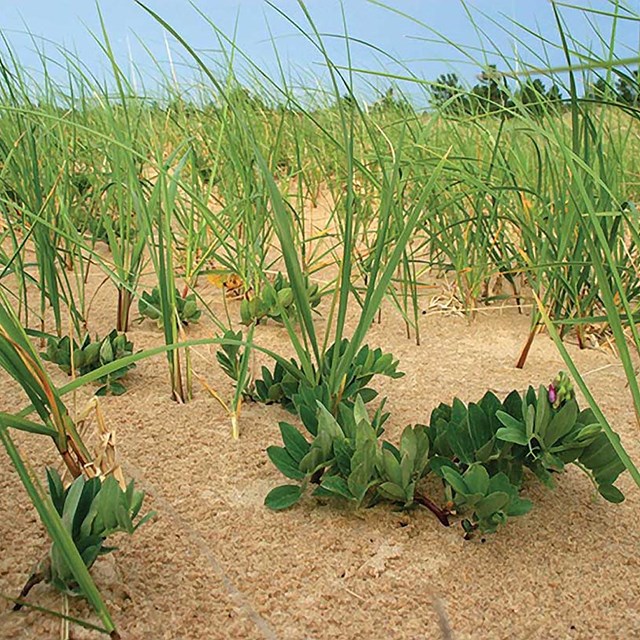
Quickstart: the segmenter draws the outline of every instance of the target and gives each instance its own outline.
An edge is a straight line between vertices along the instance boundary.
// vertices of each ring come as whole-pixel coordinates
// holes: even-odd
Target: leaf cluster
[[[79,345],[68,336],[59,337],[49,336],[47,340],[47,350],[41,354],[43,359],[57,364],[64,372],[70,375],[74,371],[82,376],[101,367],[133,354],[133,343],[127,339],[126,335],[113,330],[102,339],[96,336],[96,340],[92,341],[90,334],[87,334]],[[132,363],[124,366],[100,378],[99,381],[102,385],[95,394],[102,397],[107,394],[120,395],[127,390],[120,381],[136,364]]]
[[[148,318],[157,322],[159,327],[164,325],[160,291],[158,287],[154,287],[151,292],[145,291],[141,294],[138,303],[138,308],[139,312],[143,318]],[[175,292],[176,311],[180,322],[184,327],[189,324],[198,322],[201,316],[202,312],[198,307],[197,301],[195,293],[190,293],[183,297],[176,287]]]
[[[318,426],[317,407],[318,402],[329,409],[333,414],[342,418],[352,413],[355,400],[359,397],[365,405],[375,399],[379,393],[368,385],[375,375],[382,375],[397,379],[405,374],[398,371],[398,361],[392,354],[384,353],[380,348],[372,349],[365,344],[350,362],[338,394],[332,393],[329,383],[333,358],[342,359],[349,346],[349,339],[343,339],[337,348],[334,343],[325,351],[320,369],[313,367],[315,384],[311,384],[298,362],[292,358],[287,368],[280,362],[276,363],[272,371],[263,366],[261,379],[256,380],[253,397],[257,400],[269,404],[279,403],[291,412],[299,415],[304,425],[311,434],[316,435]],[[374,423],[381,426],[387,416],[379,410],[374,417]]]
[[[471,520],[466,522],[466,527],[491,532],[506,521],[506,517],[526,513],[531,507],[531,502],[517,498],[526,468],[547,487],[554,488],[553,475],[564,471],[567,465],[573,463],[588,473],[601,495],[610,502],[621,502],[625,497],[613,484],[625,467],[591,410],[580,411],[574,394],[562,403],[554,405],[550,400],[548,390],[541,385],[537,393],[531,386],[523,396],[514,390],[501,402],[493,393],[487,393],[479,402],[466,405],[456,398],[451,405],[442,404],[433,411],[428,429],[433,455],[429,468],[443,479],[457,510],[471,512]]]
[[[60,476],[54,469],[47,468],[47,476],[50,495],[55,507],[80,554],[87,568],[91,567],[99,556],[106,554],[116,549],[105,545],[107,538],[117,532],[134,533],[137,528],[153,516],[152,512],[138,519],[144,498],[144,492],[135,490],[133,480],[124,491],[113,476],[109,475],[102,481],[97,477],[86,479],[83,475],[76,478],[71,485],[65,488]],[[79,595],[78,587],[74,579],[74,575],[55,542],[42,568],[45,580],[61,591],[73,595]]]
[[[233,342],[242,343],[243,337],[242,331],[235,332],[232,330],[228,330],[223,335],[223,340],[232,342],[221,342],[221,350],[216,352],[216,358],[224,373],[236,383],[240,377],[242,356],[244,352],[240,344],[235,344]]]
[[[614,484],[624,469],[624,465],[591,410],[580,411],[572,390],[563,377],[563,401],[554,405],[548,389],[541,386],[537,393],[531,386],[523,396],[515,390],[501,402],[493,393],[487,393],[479,402],[466,404],[455,398],[451,405],[442,404],[433,411],[428,426],[418,425],[404,429],[399,447],[381,439],[380,408],[372,420],[367,415],[364,398],[357,395],[350,407],[343,406],[333,414],[319,398],[315,400],[315,420],[312,424],[299,408],[309,409],[309,405],[293,404],[314,439],[310,442],[288,423],[279,424],[284,446],[268,448],[269,458],[285,476],[300,483],[276,488],[265,499],[266,506],[279,511],[296,503],[309,485],[317,485],[312,494],[319,497],[343,497],[358,506],[371,506],[384,499],[404,509],[423,503],[441,517],[433,502],[416,493],[417,483],[429,473],[442,480],[445,501],[456,513],[467,514],[462,524],[468,537],[475,530],[493,533],[511,517],[525,515],[532,507],[531,501],[520,497],[525,469],[550,488],[554,487],[553,475],[563,471],[572,462],[588,474],[602,496],[610,502],[620,502],[625,498]]]
[[[403,433],[399,449],[387,441],[380,441],[380,432],[367,414],[363,400],[359,397],[355,400],[351,420],[339,422],[321,403],[317,402],[317,434],[310,443],[293,425],[282,422],[280,428],[284,446],[272,446],[267,449],[268,457],[286,477],[299,481],[299,485],[286,485],[273,489],[264,501],[267,506],[276,510],[288,508],[300,499],[309,485],[314,486],[313,495],[320,497],[340,497],[348,500],[358,507],[371,506],[384,499],[407,507],[413,505],[416,485],[427,469],[429,448],[429,440],[424,427],[407,427]]]
[[[293,290],[289,282],[282,273],[278,273],[272,283],[267,283],[260,294],[242,301],[240,311],[242,324],[248,326],[254,322],[259,322],[265,318],[269,318],[282,323],[285,315],[289,318],[295,318],[295,306]],[[318,284],[309,282],[309,278],[305,278],[305,294],[309,307],[313,309],[319,305],[321,298]]]

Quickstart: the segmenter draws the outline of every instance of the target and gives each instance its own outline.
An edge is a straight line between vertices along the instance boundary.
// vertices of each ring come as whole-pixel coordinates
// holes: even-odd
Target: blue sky
[[[549,0],[472,0],[466,3],[456,0],[386,0],[386,5],[411,16],[413,20],[365,0],[307,0],[306,4],[319,31],[325,35],[325,41],[334,62],[344,65],[347,61],[344,35],[344,22],[353,41],[351,53],[353,67],[406,75],[403,66],[419,78],[433,79],[442,72],[454,71],[472,83],[482,63],[497,63],[501,69],[508,65],[501,57],[513,59],[515,48],[522,61],[539,66],[536,54],[553,64],[563,64],[562,53],[551,45],[544,48],[541,41],[513,25],[513,20],[556,44],[559,40]],[[97,8],[93,2],[82,0],[3,0],[0,29],[10,41],[15,54],[26,68],[39,66],[34,41],[53,59],[59,59],[58,46],[75,53],[89,71],[101,77],[108,75],[106,59],[93,35],[102,40]],[[327,79],[318,51],[293,24],[262,0],[196,0],[195,5],[222,32],[233,39],[250,60],[274,78],[278,72],[276,49],[287,76],[309,86]],[[145,48],[150,52],[168,78],[174,73],[181,84],[188,84],[195,75],[177,42],[166,38],[161,26],[132,0],[112,0],[99,3],[118,63],[128,71],[133,60],[138,70],[134,75],[137,86],[152,86],[159,73]],[[147,5],[163,17],[215,66],[223,61],[218,38],[212,28],[188,0],[147,0]],[[563,9],[563,16],[572,37],[600,52],[604,48],[592,26],[578,10]],[[620,56],[638,55],[639,22],[625,21],[618,24],[617,43]],[[309,33],[311,29],[296,0],[273,0],[275,6]],[[361,74],[355,82],[361,92],[372,94],[368,83],[383,89],[390,81]],[[609,0],[573,0],[573,4],[608,11],[613,6]],[[611,20],[594,14],[590,18],[602,35],[609,36]],[[64,72],[54,64],[49,68],[53,76],[63,82]],[[640,0],[627,0],[626,5],[640,14]],[[515,33],[524,41],[516,44]]]

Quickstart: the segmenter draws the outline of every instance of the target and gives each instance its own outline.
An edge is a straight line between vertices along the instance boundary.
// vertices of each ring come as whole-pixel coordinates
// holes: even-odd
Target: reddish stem
[[[449,513],[447,510],[440,507],[434,502],[426,496],[417,493],[414,497],[414,501],[430,510],[438,519],[442,525],[447,527],[451,525],[450,524],[448,519]]]
[[[14,603],[13,611],[18,611],[24,606],[22,601],[26,598],[33,587],[42,582],[45,578],[44,572],[35,572],[30,576],[25,585],[21,591],[18,597],[18,602]]]

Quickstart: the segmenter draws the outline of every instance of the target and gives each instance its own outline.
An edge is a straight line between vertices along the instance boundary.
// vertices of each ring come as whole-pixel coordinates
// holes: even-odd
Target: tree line
[[[517,108],[527,110],[531,115],[539,116],[562,109],[564,102],[561,88],[554,82],[549,87],[539,78],[531,78],[520,84],[514,89],[508,83],[506,78],[492,65],[478,76],[479,82],[470,89],[465,88],[455,73],[441,74],[430,87],[430,98],[432,106],[452,114],[465,114],[476,115],[491,114]],[[614,68],[610,81],[600,77],[585,86],[583,98],[630,107],[640,107],[640,68],[631,74]]]

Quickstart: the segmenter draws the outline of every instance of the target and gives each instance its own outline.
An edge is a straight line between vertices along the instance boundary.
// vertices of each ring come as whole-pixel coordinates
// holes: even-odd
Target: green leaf
[[[99,350],[101,363],[106,364],[112,362],[114,358],[114,354],[112,346],[110,341],[107,337],[102,343]]]
[[[470,493],[462,475],[458,471],[447,466],[442,466],[440,470],[442,475],[445,480],[455,491],[464,495],[465,494]]]
[[[525,434],[525,424],[518,420],[508,413],[501,410],[496,411],[496,416],[500,422],[502,424],[506,427],[514,430],[518,430]]]
[[[624,501],[625,497],[624,495],[618,488],[611,484],[599,484],[598,489],[599,493],[608,501],[614,503],[620,503]]]
[[[409,458],[408,454],[404,453],[401,463],[402,481],[401,486],[406,487],[409,485],[413,471],[413,461]]]
[[[497,455],[496,444],[496,439],[497,438],[493,437],[488,441],[480,448],[476,452],[476,459],[478,462],[485,463],[489,461],[492,456]]]
[[[457,465],[450,459],[446,457],[442,456],[436,455],[429,460],[429,468],[436,474],[442,477],[444,477],[441,470],[443,466],[449,467],[457,471]]]
[[[488,493],[492,493],[496,491],[502,491],[509,494],[517,495],[518,488],[512,483],[507,475],[503,471],[491,476],[489,483]]]
[[[333,416],[323,404],[319,401],[317,401],[318,421],[318,433],[324,432],[329,435],[331,439],[338,438],[344,438],[344,433]]]
[[[318,437],[308,452],[299,463],[299,470],[304,473],[309,474],[313,473],[318,469],[328,464],[329,458],[316,443],[319,440],[320,436]],[[331,446],[331,442],[329,439],[329,446]]]
[[[63,509],[62,520],[66,529],[71,533],[73,532],[73,525],[76,517],[76,513],[83,492],[85,480],[83,476],[76,478],[70,487],[66,496]]]
[[[252,315],[249,301],[247,299],[243,299],[240,306],[241,323],[246,326],[250,325],[253,321],[253,315]]]
[[[614,460],[621,460],[609,438],[603,431],[591,442],[581,455],[579,459],[580,463],[593,470],[600,469],[607,465]],[[614,433],[611,437],[619,441],[619,436]]]
[[[330,492],[350,500],[355,499],[349,488],[346,481],[341,476],[326,476],[322,481],[320,486]]]
[[[65,492],[60,476],[54,468],[47,467],[46,471],[49,489],[49,493],[52,501],[59,515],[62,515],[64,506]]]
[[[325,489],[320,485],[317,485],[315,489],[313,490],[311,495],[315,497],[326,498],[333,498],[336,496],[332,492]]]
[[[349,444],[347,440],[335,440],[333,444],[333,449],[336,463],[341,474],[348,476],[351,471],[351,459],[354,453],[353,449]]]
[[[564,404],[558,412],[552,419],[547,428],[544,440],[545,446],[550,447],[561,439],[570,432],[575,425],[578,413],[577,403],[573,400]]]
[[[373,464],[366,460],[364,460],[354,466],[352,460],[352,470],[347,480],[347,484],[350,491],[359,503],[362,500],[370,486],[372,481],[372,470]]]
[[[508,516],[513,517],[521,516],[526,514],[532,509],[533,505],[531,501],[526,499],[516,498],[508,505],[506,512]]]
[[[487,416],[480,406],[471,402],[468,407],[468,419],[470,436],[476,451],[484,445],[491,439],[493,434]]]
[[[283,309],[287,309],[293,302],[294,297],[293,292],[291,288],[286,288],[277,292],[277,297],[279,303]]]
[[[353,415],[357,426],[361,422],[369,423],[369,417],[366,410],[365,405],[365,400],[358,395],[355,399],[353,411]]]
[[[273,463],[287,478],[298,480],[302,480],[306,475],[299,469],[298,465],[284,447],[271,446],[267,448],[267,453],[270,459]]]
[[[384,448],[381,452],[384,470],[389,480],[398,485],[403,487],[401,466],[394,454],[390,451]]]
[[[118,396],[124,394],[126,391],[126,387],[122,383],[115,381],[111,381],[106,387],[109,393],[114,396]]]
[[[611,460],[605,465],[596,467],[592,470],[596,481],[600,484],[613,484],[620,474],[624,470],[624,466],[621,460],[616,453],[616,457]]]
[[[302,488],[297,485],[282,485],[275,488],[269,492],[264,501],[265,506],[273,510],[283,510],[291,507],[302,497]]]
[[[524,424],[517,428],[501,428],[497,430],[496,435],[497,438],[505,442],[509,442],[524,446],[528,445],[529,439],[523,431]]]
[[[280,422],[279,425],[282,437],[286,450],[296,463],[299,463],[303,457],[307,454],[311,446],[300,432],[293,426],[285,422]]]
[[[378,492],[385,498],[392,501],[402,502],[406,502],[406,497],[405,492],[401,487],[396,484],[392,482],[386,482],[377,487]]]
[[[551,406],[548,399],[548,391],[544,386],[540,386],[538,393],[538,399],[536,407],[534,430],[539,439],[544,440],[549,421],[551,410]]]
[[[406,454],[413,465],[417,455],[417,438],[412,426],[407,426],[404,430],[401,437],[401,444],[400,449],[401,453]]]
[[[489,485],[489,475],[486,469],[481,464],[474,464],[463,474],[464,481],[470,492],[475,493],[485,494]]]
[[[398,449],[391,443],[387,441],[384,441],[381,446],[382,451],[386,450],[392,453],[398,462],[400,462],[400,453]]]
[[[536,415],[536,411],[535,406],[532,404],[527,407],[525,422],[525,433],[529,441],[534,432],[534,424]]]
[[[584,427],[579,431],[575,437],[576,440],[583,441],[588,441],[598,436],[602,432],[602,428],[600,424],[591,424]],[[585,442],[586,445],[589,442]]]
[[[479,501],[476,506],[476,512],[480,518],[485,519],[489,517],[493,514],[503,510],[506,507],[510,500],[510,496],[506,493],[502,492],[495,492]]]
[[[376,390],[366,387],[368,388],[363,388],[357,391],[356,398],[360,398],[364,403],[369,403],[373,401],[377,397],[378,393]]]

